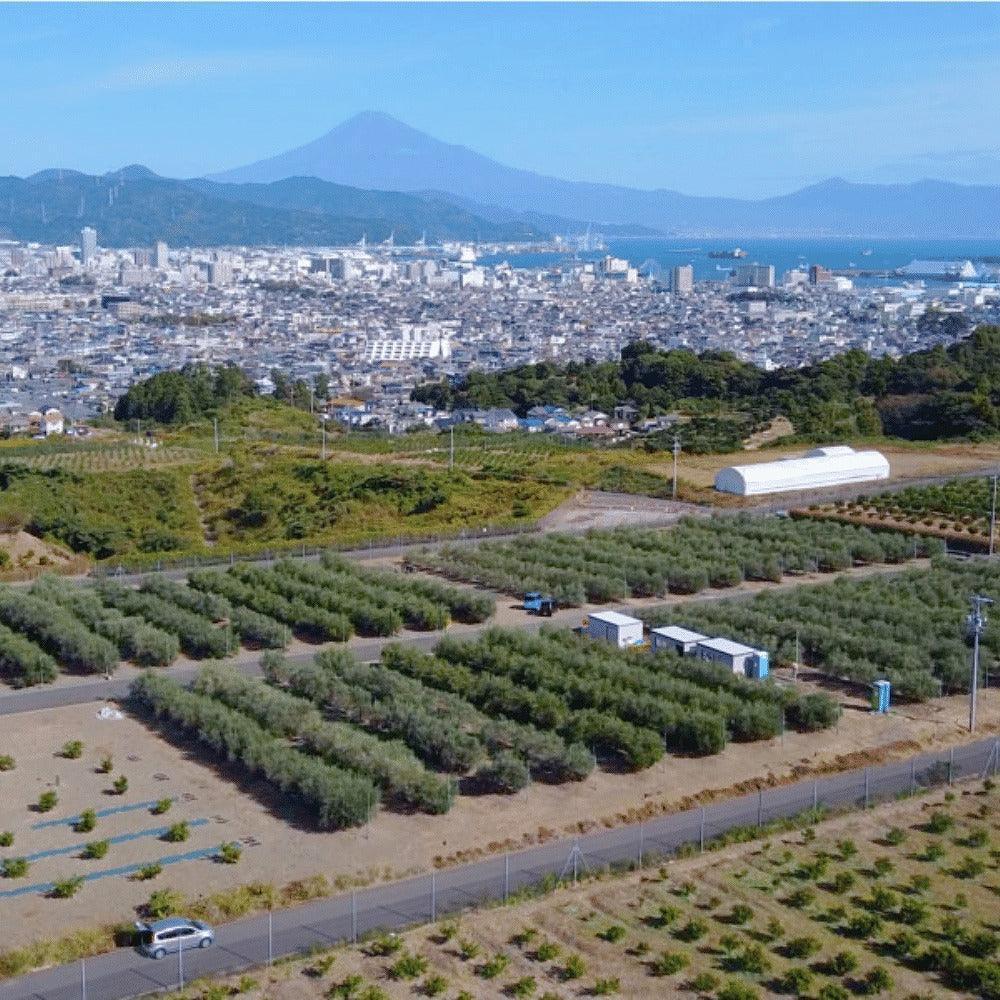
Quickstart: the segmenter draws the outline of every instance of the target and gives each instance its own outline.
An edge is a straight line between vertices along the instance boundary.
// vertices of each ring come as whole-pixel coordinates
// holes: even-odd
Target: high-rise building
[[[833,277],[832,272],[827,268],[821,265],[815,264],[810,266],[809,271],[809,282],[814,285],[825,284],[831,282]]]
[[[81,231],[81,263],[86,266],[97,256],[97,230],[91,227],[84,227]]]
[[[739,265],[734,271],[734,283],[740,287],[763,288],[773,288],[775,283],[774,265],[762,265],[753,263]]]
[[[154,258],[153,263],[155,268],[159,270],[167,270],[169,266],[169,254],[167,242],[161,240],[156,242],[154,249]]]
[[[681,265],[673,267],[670,274],[670,289],[677,294],[687,294],[693,291],[693,265]]]
[[[227,261],[213,261],[208,263],[208,283],[215,286],[228,285],[232,279],[232,265]]]
[[[136,266],[141,268],[150,266],[151,260],[151,252],[145,248],[138,248],[133,250],[133,261]]]

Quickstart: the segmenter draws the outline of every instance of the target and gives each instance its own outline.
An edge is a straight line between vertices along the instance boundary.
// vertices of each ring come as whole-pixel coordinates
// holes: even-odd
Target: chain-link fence
[[[603,871],[655,864],[682,851],[703,851],[712,840],[740,828],[757,828],[812,812],[865,808],[959,781],[995,775],[1000,771],[1000,740],[993,738],[945,751],[772,788],[633,825],[586,834],[573,841],[562,840],[505,855],[241,921],[222,927],[215,947],[152,961],[126,949],[76,965],[60,967],[0,986],[3,1000],[121,1000],[157,991],[174,990],[193,977],[233,973],[285,956],[301,955],[384,931],[396,931],[483,904],[502,902],[521,893]]]

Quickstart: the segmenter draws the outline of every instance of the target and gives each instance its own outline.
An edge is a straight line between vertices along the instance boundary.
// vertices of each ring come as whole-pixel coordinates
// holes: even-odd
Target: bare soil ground
[[[583,782],[561,786],[534,784],[515,796],[460,797],[448,816],[405,815],[384,810],[365,828],[332,833],[316,831],[285,797],[217,762],[199,745],[180,735],[168,740],[136,718],[101,721],[95,703],[4,717],[0,751],[16,756],[16,770],[0,773],[0,830],[12,830],[16,840],[3,856],[26,856],[148,830],[183,819],[193,822],[189,841],[173,845],[146,835],[112,846],[104,861],[86,861],[74,853],[37,859],[25,879],[0,879],[0,891],[129,864],[153,862],[170,855],[239,840],[246,847],[240,863],[231,867],[206,858],[169,865],[155,881],[139,883],[120,875],[86,883],[75,898],[57,901],[36,892],[1,900],[6,948],[83,927],[129,919],[155,888],[169,886],[191,897],[255,881],[281,884],[322,873],[328,878],[366,882],[471,859],[603,825],[610,826],[800,776],[908,755],[921,747],[945,745],[965,740],[966,699],[952,698],[895,710],[887,716],[872,715],[859,698],[844,698],[847,708],[838,728],[822,734],[787,733],[783,738],[756,744],[732,744],[716,757],[696,759],[668,757],[644,772],[628,776],[599,769]],[[147,803],[169,796],[178,800],[166,817],[154,816],[144,807],[102,818],[93,833],[79,834],[66,825],[32,829],[37,822],[74,816],[81,811]],[[1000,690],[984,690],[980,704],[980,732],[1000,731]],[[46,789],[58,791],[59,805],[44,817],[31,808]],[[55,755],[68,739],[83,740],[83,758],[69,761]],[[123,796],[108,795],[111,777],[126,774],[130,786]],[[95,773],[102,755],[114,755],[113,775]]]
[[[987,877],[977,883],[955,877],[948,868],[964,850],[954,842],[975,826],[990,826],[979,816],[984,805],[991,810],[994,835],[996,795],[975,785],[964,788],[950,804],[940,792],[828,820],[814,828],[815,842],[798,832],[669,862],[657,871],[585,882],[527,902],[465,913],[456,919],[416,928],[390,940],[396,952],[381,956],[371,943],[335,949],[323,954],[221,981],[232,991],[253,1000],[311,1000],[341,996],[399,998],[434,994],[427,985],[440,976],[443,996],[483,998],[520,995],[559,998],[593,996],[599,980],[619,980],[616,995],[632,998],[714,995],[690,985],[696,973],[710,973],[719,983],[731,979],[754,985],[760,997],[788,996],[774,981],[790,968],[809,969],[813,984],[809,997],[825,982],[845,984],[860,993],[862,975],[877,964],[889,970],[893,985],[879,994],[886,998],[958,996],[935,976],[896,960],[880,941],[892,936],[892,925],[868,939],[844,937],[822,916],[823,907],[841,904],[853,910],[862,894],[880,878],[870,869],[874,859],[888,853],[884,838],[891,827],[903,831],[905,846],[887,849],[896,866],[880,886],[912,898],[906,887],[914,874],[929,878],[923,897],[934,917],[956,912],[951,901],[960,890],[967,899],[961,914],[966,927],[992,924],[995,908]],[[782,898],[803,881],[793,874],[798,865],[836,856],[845,840],[855,845],[857,853],[834,869],[852,874],[855,892],[837,893],[820,877],[815,906],[794,910]],[[932,807],[956,818],[945,861],[938,867],[918,858],[931,840],[922,829]],[[763,975],[726,973],[727,956],[747,947],[760,946],[771,969]],[[665,952],[683,956],[688,964],[680,972],[657,976],[651,962]],[[858,959],[857,971],[842,976],[823,967],[833,954],[848,951]],[[420,956],[427,967],[412,979],[401,978],[395,967],[401,956]],[[817,950],[807,959],[786,955],[786,941],[809,938]],[[691,920],[702,921],[705,935],[695,943],[684,941],[678,929]],[[508,964],[494,980],[483,979],[484,964],[497,955],[505,956]],[[582,964],[579,977],[567,976],[568,960],[574,955]],[[745,922],[733,920],[734,904],[746,905],[750,915]],[[536,986],[518,995],[514,985],[530,978]],[[677,912],[671,923],[657,922],[663,908]],[[207,996],[197,984],[184,994],[190,998]],[[343,990],[353,979],[354,993]]]
[[[583,490],[540,519],[539,526],[542,530],[565,531],[580,531],[588,529],[605,529],[617,527],[662,526],[673,524],[683,516],[705,514],[705,509],[692,504],[637,495]]]

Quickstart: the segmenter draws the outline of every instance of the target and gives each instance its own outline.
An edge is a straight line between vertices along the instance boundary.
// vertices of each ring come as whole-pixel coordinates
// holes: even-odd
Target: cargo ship
[[[711,251],[707,256],[712,259],[739,259],[747,256],[747,252],[738,247],[730,250]]]

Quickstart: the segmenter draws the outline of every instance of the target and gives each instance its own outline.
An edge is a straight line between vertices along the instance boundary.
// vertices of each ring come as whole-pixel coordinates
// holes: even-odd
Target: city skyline
[[[385,111],[439,137],[516,166],[559,177],[704,194],[755,197],[784,193],[834,175],[857,181],[900,182],[932,177],[964,183],[1000,183],[1000,159],[977,95],[995,91],[1000,71],[982,54],[1000,33],[1000,19],[991,5],[568,5],[180,6],[7,5],[0,75],[8,96],[0,121],[9,159],[0,171],[22,175],[55,165],[99,173],[138,161],[167,176],[194,176],[227,169],[311,140],[366,107]]]

